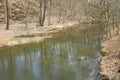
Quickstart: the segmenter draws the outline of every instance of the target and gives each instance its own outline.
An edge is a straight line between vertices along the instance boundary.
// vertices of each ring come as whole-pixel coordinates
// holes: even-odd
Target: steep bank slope
[[[120,80],[120,35],[116,36],[114,36],[110,39],[105,41],[105,43],[104,41],[102,45],[104,49],[104,51],[105,49],[107,54],[102,58],[101,65],[101,74],[107,77],[109,77],[110,80]]]

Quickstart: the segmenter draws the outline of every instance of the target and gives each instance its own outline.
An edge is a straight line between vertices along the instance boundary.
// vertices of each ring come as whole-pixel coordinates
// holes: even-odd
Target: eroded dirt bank
[[[120,35],[116,35],[118,36],[113,36],[111,39],[107,40],[106,41],[102,43],[102,46],[104,50],[105,54],[105,56],[103,56],[101,63],[101,72],[103,79],[101,80],[120,80]]]
[[[60,25],[57,25],[47,26],[35,28],[34,26],[35,26],[34,24],[30,24],[29,28],[27,29],[23,28],[25,27],[22,28],[23,25],[21,24],[22,25],[18,24],[19,25],[15,24],[17,25],[11,25],[11,29],[9,30],[0,29],[0,48],[8,46],[12,46],[24,44],[29,43],[35,42],[39,42],[47,38],[53,37],[52,33],[53,34],[54,34],[62,30],[63,28],[68,27],[72,27],[74,25],[79,24],[76,22],[70,22],[68,23]]]

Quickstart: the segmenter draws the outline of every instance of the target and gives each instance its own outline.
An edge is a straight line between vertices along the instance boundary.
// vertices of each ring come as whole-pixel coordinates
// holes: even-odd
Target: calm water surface
[[[48,39],[40,43],[30,44],[22,46],[17,47],[7,48],[0,50],[0,80],[98,80],[98,69],[100,57],[100,38],[101,40],[100,34],[96,34],[96,32],[91,30],[90,29],[90,33],[94,33],[90,35],[81,34],[79,29],[68,29],[70,30],[65,30],[63,35],[59,37],[52,39]],[[84,36],[79,36],[82,35]]]

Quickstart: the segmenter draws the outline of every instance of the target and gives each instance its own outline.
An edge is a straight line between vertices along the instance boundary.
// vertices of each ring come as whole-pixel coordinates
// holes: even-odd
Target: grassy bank
[[[18,45],[24,44],[28,43],[39,42],[47,38],[49,38],[54,37],[56,33],[62,30],[63,28],[75,26],[74,25],[79,23],[76,22],[70,22],[65,24],[59,25],[45,26],[36,28],[32,27],[35,25],[33,24],[31,24],[28,29],[21,28],[22,25],[12,25],[12,28],[9,30],[5,30],[1,29],[0,32],[0,48],[5,47],[13,46]],[[21,27],[19,28],[18,26],[19,26]]]

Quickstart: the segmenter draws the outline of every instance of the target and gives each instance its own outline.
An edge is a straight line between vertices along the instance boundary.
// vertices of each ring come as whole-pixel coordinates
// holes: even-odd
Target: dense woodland
[[[17,22],[21,23],[25,23],[26,24],[25,28],[29,27],[28,24],[31,23],[36,23],[39,28],[39,26],[41,27],[45,25],[45,24],[49,26],[50,25],[52,25],[56,23],[60,24],[61,23],[65,23],[71,21],[86,22],[99,23],[103,23],[105,26],[105,30],[107,33],[108,37],[112,36],[111,35],[111,29],[113,29],[117,28],[117,34],[119,34],[120,13],[120,0],[21,0],[0,0],[0,24],[6,24],[6,28],[4,29],[10,29],[10,24],[13,24]]]

